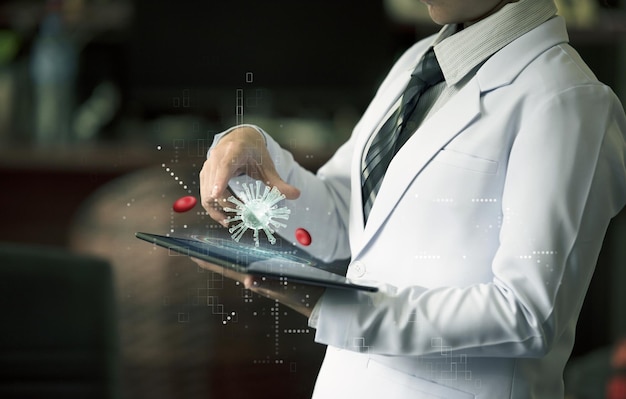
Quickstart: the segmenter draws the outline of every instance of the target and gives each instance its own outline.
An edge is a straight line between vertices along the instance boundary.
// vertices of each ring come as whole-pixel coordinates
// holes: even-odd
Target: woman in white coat
[[[562,371],[573,346],[575,326],[608,223],[626,203],[625,131],[626,123],[622,106],[610,88],[599,82],[569,44],[564,22],[558,15],[552,0],[424,0],[434,21],[444,26],[439,34],[416,43],[395,64],[349,139],[317,174],[307,172],[259,126],[239,126],[217,135],[201,174],[201,202],[213,218],[225,224],[226,185],[257,178],[286,194],[292,213],[283,234],[292,237],[297,227],[305,227],[313,238],[306,250],[325,260],[351,257],[348,278],[378,282],[380,292],[368,293],[300,286],[286,294],[282,287],[232,273],[225,275],[243,281],[253,290],[278,299],[309,317],[309,324],[317,330],[315,340],[329,347],[313,393],[315,398],[558,398],[563,396]],[[373,137],[403,92],[413,70],[429,47],[433,47],[445,79],[427,92],[417,105],[423,116],[411,137],[391,161],[366,221],[362,201],[362,162]],[[215,266],[200,262],[205,267],[224,272]]]

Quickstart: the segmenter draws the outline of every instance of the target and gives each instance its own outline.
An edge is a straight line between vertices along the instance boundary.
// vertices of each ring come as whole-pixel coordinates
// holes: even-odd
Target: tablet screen
[[[197,252],[222,259],[231,261],[240,265],[248,265],[255,262],[280,259],[311,266],[317,266],[317,263],[313,258],[300,256],[296,255],[296,250],[287,250],[283,248],[271,248],[257,247],[253,245],[234,241],[230,239],[194,234],[190,234],[189,238],[177,237],[170,237],[171,240],[178,241],[184,246],[192,248]]]
[[[335,273],[329,268],[330,264],[320,262],[295,248],[287,250],[283,246],[268,248],[233,241],[229,238],[192,234],[184,237],[180,236],[165,236],[139,232],[135,235],[141,239],[169,249],[174,252],[202,259],[240,272],[278,278],[287,278],[292,281],[329,287],[349,288],[374,292],[378,289],[374,284],[353,283],[343,275]]]

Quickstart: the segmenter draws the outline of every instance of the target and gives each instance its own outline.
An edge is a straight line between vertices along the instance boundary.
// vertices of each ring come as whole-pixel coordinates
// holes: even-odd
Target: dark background
[[[0,65],[0,93],[7,88],[1,82],[11,81],[10,101],[0,105],[8,116],[0,120],[0,241],[58,248],[73,253],[97,255],[110,262],[114,272],[119,331],[120,398],[162,397],[277,398],[308,397],[325,348],[313,342],[313,333],[289,333],[285,330],[306,330],[306,319],[281,308],[279,335],[272,328],[274,303],[256,296],[253,303],[242,302],[242,288],[228,283],[207,292],[212,277],[199,272],[189,260],[152,252],[132,235],[137,230],[163,231],[188,225],[208,226],[211,222],[196,209],[186,215],[173,214],[170,203],[184,194],[160,165],[168,165],[197,191],[197,174],[213,135],[236,122],[236,90],[244,90],[245,121],[263,121],[304,166],[315,171],[348,135],[395,59],[416,40],[437,31],[437,27],[425,20],[413,25],[390,18],[383,1],[324,0],[311,1],[257,0],[209,1],[76,1],[80,6],[67,23],[79,51],[79,66],[74,93],[78,105],[87,101],[102,82],[111,82],[120,96],[114,113],[93,138],[41,145],[34,137],[33,82],[28,72],[38,28],[47,10],[45,1],[0,2],[0,31],[15,33],[19,45],[11,58]],[[582,314],[573,358],[577,359],[611,345],[626,332],[624,252],[626,240],[624,214],[611,226]],[[591,27],[570,23],[571,41],[598,76],[625,99],[626,25],[621,2],[601,2],[598,19]],[[222,324],[222,315],[206,302],[216,295],[224,306],[239,311],[240,323]],[[277,337],[281,342],[278,354],[274,352]]]

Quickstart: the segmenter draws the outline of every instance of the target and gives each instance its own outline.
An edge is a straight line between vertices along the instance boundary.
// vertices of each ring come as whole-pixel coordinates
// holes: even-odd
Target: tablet
[[[167,236],[142,232],[137,232],[136,237],[143,240],[168,249],[177,253],[204,260],[242,273],[312,285],[375,292],[379,289],[375,285],[361,282],[353,282],[344,276],[324,269],[322,262],[293,250],[263,246],[257,247],[251,244],[237,242],[229,238],[193,234],[173,236]]]

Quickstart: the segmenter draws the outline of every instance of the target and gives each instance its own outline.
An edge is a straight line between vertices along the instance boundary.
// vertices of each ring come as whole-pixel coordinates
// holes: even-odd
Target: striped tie
[[[415,128],[404,129],[411,119],[415,119],[413,113],[420,96],[429,88],[442,81],[444,78],[436,58],[432,46],[425,54],[422,60],[416,67],[404,92],[399,106],[385,122],[374,138],[366,155],[362,175],[362,194],[365,220],[367,220],[385,173],[393,157],[415,130]]]

